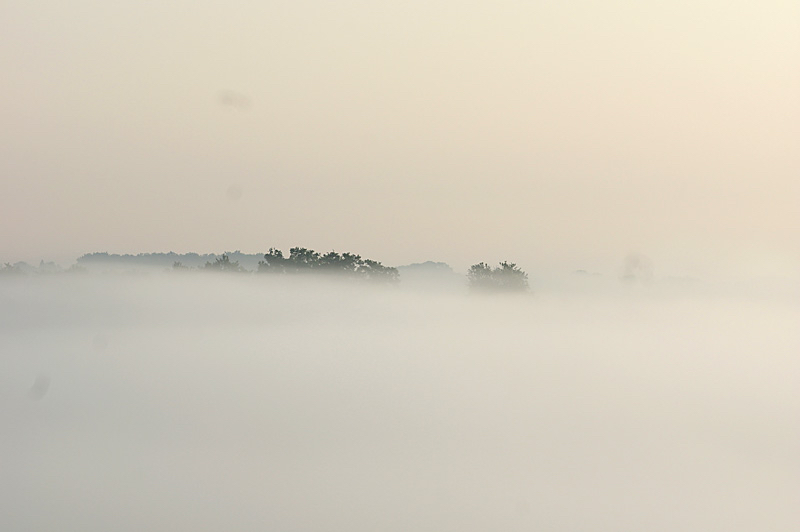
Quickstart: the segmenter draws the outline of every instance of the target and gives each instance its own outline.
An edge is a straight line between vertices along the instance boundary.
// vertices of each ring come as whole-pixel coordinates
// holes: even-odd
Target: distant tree
[[[319,266],[319,261],[320,257],[319,253],[309,249],[298,247],[290,248],[290,255],[287,264],[287,270],[291,269],[295,272],[309,272]]]
[[[340,269],[346,272],[351,273],[357,272],[359,267],[363,261],[360,255],[353,254],[348,252],[346,252],[341,255],[340,265]]]
[[[654,269],[652,261],[647,257],[643,255],[635,253],[631,253],[626,257],[623,268],[623,272],[621,278],[622,282],[631,283],[640,282],[645,283],[649,283],[653,281]]]
[[[83,274],[87,273],[87,269],[79,264],[75,264],[71,265],[66,271],[67,273],[74,274]]]
[[[180,261],[175,261],[173,264],[172,269],[178,271],[184,271],[189,270],[189,267],[185,265]]]
[[[264,256],[264,260],[258,261],[258,273],[284,273],[286,269],[286,265],[287,259],[284,258],[281,250],[274,248],[270,248],[268,252]]]
[[[469,287],[474,290],[493,290],[497,288],[497,284],[493,276],[492,268],[488,264],[481,262],[470,267],[467,276]]]
[[[358,267],[357,272],[362,275],[370,281],[394,283],[399,281],[399,273],[397,268],[384,266],[379,262],[368,259],[364,259]]]
[[[384,266],[380,262],[368,259],[364,259],[359,255],[347,252],[343,253],[332,251],[322,254],[310,249],[298,247],[292,247],[288,258],[284,257],[281,250],[274,248],[270,248],[258,265],[258,272],[263,273],[285,273],[289,274],[306,273],[326,274],[358,278],[382,282],[396,282],[399,278],[399,273],[396,268]]]
[[[21,269],[16,265],[9,263],[5,263],[0,269],[0,274],[5,275],[18,275],[23,273]]]
[[[321,273],[339,273],[344,270],[344,267],[341,254],[334,251],[331,251],[324,254],[321,254],[318,261],[317,267]]]
[[[334,251],[331,251],[320,256],[316,267],[321,273],[342,274],[352,275],[357,273],[358,268],[363,262],[360,256],[349,253],[340,254]]]
[[[37,269],[37,273],[45,274],[58,273],[62,272],[63,270],[59,265],[54,262],[50,261],[51,262],[45,262],[42,258]]]
[[[479,291],[512,292],[526,292],[529,288],[526,273],[513,263],[504,261],[499,263],[498,267],[492,268],[487,264],[482,262],[471,266],[467,274],[468,283],[471,290]]]
[[[494,270],[493,274],[497,279],[502,290],[505,291],[515,292],[528,291],[528,275],[514,263],[504,261],[500,263],[499,267]]]
[[[220,257],[216,258],[214,262],[207,262],[203,268],[204,270],[235,273],[247,271],[239,265],[238,261],[230,261],[228,254],[222,254]]]

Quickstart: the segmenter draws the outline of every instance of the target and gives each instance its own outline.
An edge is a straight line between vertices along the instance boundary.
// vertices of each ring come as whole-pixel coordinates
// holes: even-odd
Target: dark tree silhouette
[[[264,260],[258,262],[258,272],[263,273],[284,273],[286,270],[286,265],[287,259],[284,258],[282,251],[275,248],[270,248],[268,252],[264,256]]]
[[[480,290],[491,290],[497,287],[492,275],[492,268],[485,263],[481,262],[470,267],[470,268],[467,274],[468,283],[471,289]]]
[[[320,257],[319,253],[309,249],[298,247],[290,248],[290,254],[287,266],[297,273],[304,272],[309,272],[319,266],[319,261]]]
[[[352,274],[356,272],[359,266],[362,261],[360,256],[349,253],[340,254],[334,251],[329,252],[320,256],[318,263],[318,268],[322,273],[347,274]]]
[[[347,277],[359,278],[379,282],[395,282],[399,280],[399,273],[396,268],[384,266],[380,262],[368,259],[364,259],[359,255],[347,252],[343,253],[332,251],[322,254],[310,249],[298,247],[292,247],[288,258],[284,257],[282,251],[271,247],[257,267],[260,273],[285,273],[290,274],[307,273],[337,275]]]
[[[365,276],[368,280],[378,282],[386,282],[393,283],[399,281],[399,273],[397,268],[384,266],[379,262],[368,259],[365,259],[359,264],[357,272],[361,275]]]
[[[467,274],[468,283],[471,290],[489,292],[526,292],[529,288],[527,278],[527,274],[513,263],[504,261],[499,263],[499,266],[493,269],[487,264],[482,262],[471,266]]]
[[[527,279],[528,279],[527,273],[522,270],[514,263],[504,261],[493,271],[493,276],[498,280],[501,290],[505,291],[516,292],[527,291],[529,288]]]

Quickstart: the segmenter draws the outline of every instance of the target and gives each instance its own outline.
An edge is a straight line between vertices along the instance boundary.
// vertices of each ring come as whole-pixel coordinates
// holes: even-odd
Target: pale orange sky
[[[723,268],[749,275],[797,276],[800,252],[800,5],[796,1],[742,2],[700,0],[689,2],[354,2],[126,2],[0,2],[0,188],[0,261],[70,260],[87,251],[261,252],[271,246],[350,250],[393,264],[439,259],[460,267],[479,261],[515,260],[533,270],[539,264],[610,271],[632,250],[649,255],[663,274],[701,275]],[[240,106],[219,98],[226,90],[242,97]]]

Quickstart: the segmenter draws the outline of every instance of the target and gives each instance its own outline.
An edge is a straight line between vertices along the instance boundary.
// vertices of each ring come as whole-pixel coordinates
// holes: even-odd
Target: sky
[[[353,251],[394,265],[441,259],[460,269],[479,261],[513,260],[527,267],[613,272],[631,252],[649,256],[660,275],[710,276],[720,274],[798,278],[800,267],[800,4],[794,1],[550,2],[362,1],[98,2],[0,1],[0,219],[0,262],[55,260],[68,263],[85,252],[262,252],[271,246]]]

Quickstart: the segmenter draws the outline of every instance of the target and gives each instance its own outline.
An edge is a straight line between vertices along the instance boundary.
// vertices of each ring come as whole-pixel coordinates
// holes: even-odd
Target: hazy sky
[[[662,274],[702,274],[723,267],[745,274],[795,276],[800,254],[800,5],[795,1],[548,2],[354,1],[105,2],[0,1],[0,261],[68,260],[90,251],[260,252],[271,246],[350,250],[393,264],[433,259],[460,265],[508,258],[527,265],[558,264],[571,268],[609,268],[633,250],[648,254]]]

